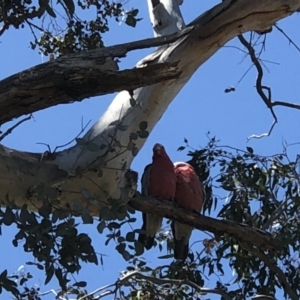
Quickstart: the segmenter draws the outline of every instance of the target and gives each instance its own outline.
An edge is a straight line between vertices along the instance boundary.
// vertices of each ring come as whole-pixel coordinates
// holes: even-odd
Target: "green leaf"
[[[138,9],[132,9],[134,10],[130,11],[130,14],[135,17],[135,15],[136,17],[139,11]]]
[[[120,254],[124,254],[122,253],[124,252],[126,248],[126,244],[124,243],[120,243],[122,244],[118,244],[116,247],[116,249]]]
[[[138,133],[139,137],[143,139],[148,137],[149,136],[149,132],[147,131],[139,131]]]
[[[126,24],[132,27],[135,27],[137,22],[137,21],[133,16],[129,15],[128,15],[125,21]]]
[[[45,285],[47,285],[51,280],[54,274],[54,267],[51,265],[50,267],[46,269],[46,278],[44,284]]]
[[[131,257],[130,253],[129,252],[125,250],[122,254],[123,257],[125,261],[128,261]]]
[[[105,228],[106,228],[106,224],[105,221],[101,221],[97,226],[97,229],[100,234],[102,234]]]
[[[75,10],[75,6],[73,1],[71,0],[63,0],[68,10],[68,14],[69,13],[71,17],[73,17]]]
[[[84,211],[81,217],[83,222],[83,224],[93,224],[93,220],[94,221],[92,217],[89,212],[90,211]]]
[[[253,148],[249,147],[246,147],[248,152],[252,154],[254,153]]]
[[[112,216],[110,209],[107,207],[105,206],[101,208],[100,213],[100,217],[104,220],[108,221],[111,220]]]
[[[74,283],[73,286],[79,287],[83,288],[87,286],[87,283],[84,281],[81,281]]]
[[[140,121],[139,128],[142,132],[143,131],[146,130],[148,126],[148,122],[146,121],[142,121],[141,123]]]
[[[7,206],[5,212],[5,213],[2,219],[2,223],[7,226],[9,226],[15,221],[15,217],[10,207]]]
[[[173,258],[174,255],[172,254],[167,254],[169,255],[159,256],[158,259],[166,259]]]
[[[21,240],[26,237],[26,236],[23,229],[20,229],[18,233],[15,235],[15,239],[17,240]]]
[[[52,208],[48,201],[44,201],[43,205],[38,209],[39,214],[43,217],[45,218],[49,218],[50,215],[52,211]]]
[[[119,229],[121,227],[119,223],[115,222],[112,222],[107,225],[108,229],[112,231],[114,229]]]
[[[135,236],[134,232],[128,232],[126,235],[126,240],[129,242],[134,242],[135,240]]]
[[[236,189],[234,187],[227,185],[222,184],[221,186],[224,190],[229,191],[233,191]]]
[[[130,151],[132,151],[133,147],[134,149],[135,144],[136,143],[134,143],[131,141],[130,141],[127,146],[127,149]]]
[[[134,147],[131,152],[132,152],[132,154],[134,157],[138,154],[139,150],[137,147]]]
[[[131,97],[130,99],[130,103],[131,107],[135,107],[136,105],[136,100],[135,99]]]
[[[121,236],[117,238],[118,243],[120,244],[125,242],[126,241],[124,237],[122,236]]]
[[[50,16],[54,18],[56,18],[56,15],[53,10],[49,5],[49,1],[47,0],[39,0],[39,4],[41,8],[45,8],[45,9]]]
[[[62,273],[62,269],[58,268],[59,269],[55,269],[55,274],[59,282],[60,287],[64,290],[66,289],[66,282],[65,278],[64,278]]]
[[[136,133],[131,133],[130,136],[130,140],[133,140],[131,141],[136,140],[138,139],[138,134]]]
[[[137,219],[135,218],[131,218],[127,220],[128,223],[132,223],[136,222]]]
[[[136,255],[139,256],[143,254],[145,249],[144,250],[144,246],[140,243],[141,242],[135,241],[135,245],[134,243]]]
[[[51,17],[56,18],[56,15],[52,8],[51,8],[48,4],[45,8],[47,12]]]
[[[59,211],[58,210],[54,210],[53,214],[52,215],[52,223],[56,223],[59,217]]]

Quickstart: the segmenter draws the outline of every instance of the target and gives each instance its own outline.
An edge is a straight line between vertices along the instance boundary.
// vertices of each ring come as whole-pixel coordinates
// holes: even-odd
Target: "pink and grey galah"
[[[194,212],[199,213],[204,203],[205,198],[205,194],[203,186],[193,167],[189,164],[184,162],[178,162],[174,164],[174,170],[176,177],[176,191],[174,199],[178,206],[187,210]],[[188,255],[189,247],[189,241],[193,228],[191,226],[174,221],[172,221],[171,226],[174,239],[174,259],[185,261]]]
[[[176,175],[174,171],[174,166],[167,153],[162,145],[157,143],[153,148],[153,152],[152,163],[146,166],[143,174],[141,179],[142,191],[141,189],[142,195],[156,197],[154,198],[173,201],[175,196],[176,188]],[[143,213],[143,222],[142,229],[145,233],[140,233],[138,240],[141,244],[142,243],[148,251],[153,245],[156,232],[160,230],[162,223],[163,218],[158,216],[154,214]]]

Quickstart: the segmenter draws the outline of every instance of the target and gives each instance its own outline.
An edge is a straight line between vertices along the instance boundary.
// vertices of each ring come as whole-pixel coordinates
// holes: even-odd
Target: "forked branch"
[[[247,50],[252,62],[255,67],[257,71],[256,88],[257,92],[263,101],[270,110],[273,117],[273,122],[268,133],[266,133],[259,135],[252,135],[247,139],[248,141],[253,138],[261,138],[266,136],[270,136],[274,127],[278,121],[275,113],[273,108],[276,106],[282,106],[300,110],[300,104],[288,103],[290,102],[277,101],[273,102],[272,99],[271,88],[263,85],[262,83],[264,72],[263,74],[263,69],[259,60],[256,55],[255,50],[251,44],[242,36],[244,35],[239,35],[238,37],[240,41],[245,47]],[[264,90],[268,91],[266,94]]]

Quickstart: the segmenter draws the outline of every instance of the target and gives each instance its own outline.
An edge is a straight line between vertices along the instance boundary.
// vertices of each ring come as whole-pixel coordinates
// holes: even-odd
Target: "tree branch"
[[[104,287],[98,289],[78,299],[80,300],[84,300],[108,288],[115,286],[113,290],[106,291],[109,293],[105,293],[105,296],[109,294],[113,294],[121,287],[128,283],[133,279],[139,279],[156,284],[157,285],[161,285],[170,284],[179,287],[183,285],[186,285],[200,293],[209,294],[214,294],[222,296],[225,300],[231,300],[231,298],[228,294],[223,291],[219,289],[215,289],[203,288],[191,281],[186,279],[181,280],[173,279],[162,279],[151,276],[144,275],[138,271],[135,271],[128,273],[118,280],[113,284],[108,285]]]
[[[226,234],[234,238],[239,242],[251,243],[262,249],[269,249],[277,252],[281,247],[280,241],[276,240],[267,232],[242,224],[228,220],[219,220],[191,212],[177,207],[169,201],[156,200],[155,198],[138,195],[129,201],[129,205],[135,209],[147,213],[151,213],[192,226],[197,229],[203,231],[208,231],[218,236]]]
[[[300,110],[300,104],[295,104],[286,102],[278,101],[273,102],[272,100],[271,93],[271,88],[263,85],[262,83],[263,75],[263,70],[258,58],[257,59],[255,51],[252,45],[241,35],[239,35],[238,38],[240,41],[246,48],[247,49],[252,62],[255,67],[257,71],[256,88],[257,92],[263,101],[270,110],[274,120],[270,129],[268,133],[266,133],[259,135],[252,135],[246,139],[248,140],[248,141],[253,138],[257,138],[258,139],[263,137],[270,136],[274,127],[278,121],[275,113],[273,109],[273,107],[278,106],[282,106]],[[264,90],[267,90],[267,96],[264,91]]]
[[[14,129],[15,129],[19,126],[24,122],[30,120],[32,117],[32,115],[27,116],[29,117],[24,118],[16,123],[16,124],[11,127],[7,130],[1,135],[0,136],[0,141],[1,141],[10,134],[12,133]]]
[[[200,293],[221,295],[224,299],[229,300],[231,300],[231,298],[228,294],[223,291],[218,289],[214,289],[202,288],[193,282],[189,280],[185,279],[181,280],[173,279],[162,279],[150,276],[148,276],[138,272],[133,272],[125,276],[119,280],[123,284],[124,284],[129,281],[129,279],[133,277],[148,281],[158,285],[169,284],[175,285],[179,287],[182,285],[187,285],[195,290]]]
[[[177,66],[177,62],[162,62],[152,65],[145,65],[126,70],[118,71],[118,64],[114,59],[118,57],[124,57],[129,52],[133,50],[142,49],[164,45],[175,41],[183,37],[193,30],[192,26],[178,33],[158,38],[152,38],[84,52],[66,55],[56,59],[36,66],[11,76],[1,81],[0,82],[0,125],[14,118],[59,104],[80,101],[86,98],[117,92],[124,90],[134,90],[142,86],[152,85],[161,81],[177,78],[181,73]]]

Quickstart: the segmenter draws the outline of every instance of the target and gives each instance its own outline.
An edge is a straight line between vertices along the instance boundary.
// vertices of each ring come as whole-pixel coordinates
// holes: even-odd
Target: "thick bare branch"
[[[1,81],[0,82],[0,125],[17,117],[59,104],[80,101],[86,98],[117,92],[124,90],[133,90],[142,86],[151,85],[164,80],[178,78],[181,72],[177,67],[177,62],[163,62],[153,65],[146,65],[136,68],[126,70],[118,71],[118,64],[114,59],[120,57],[124,57],[129,51],[164,45],[175,41],[192,31],[194,27],[190,27],[180,32],[168,36],[156,38],[152,38],[134,42],[64,56],[13,75]]]

